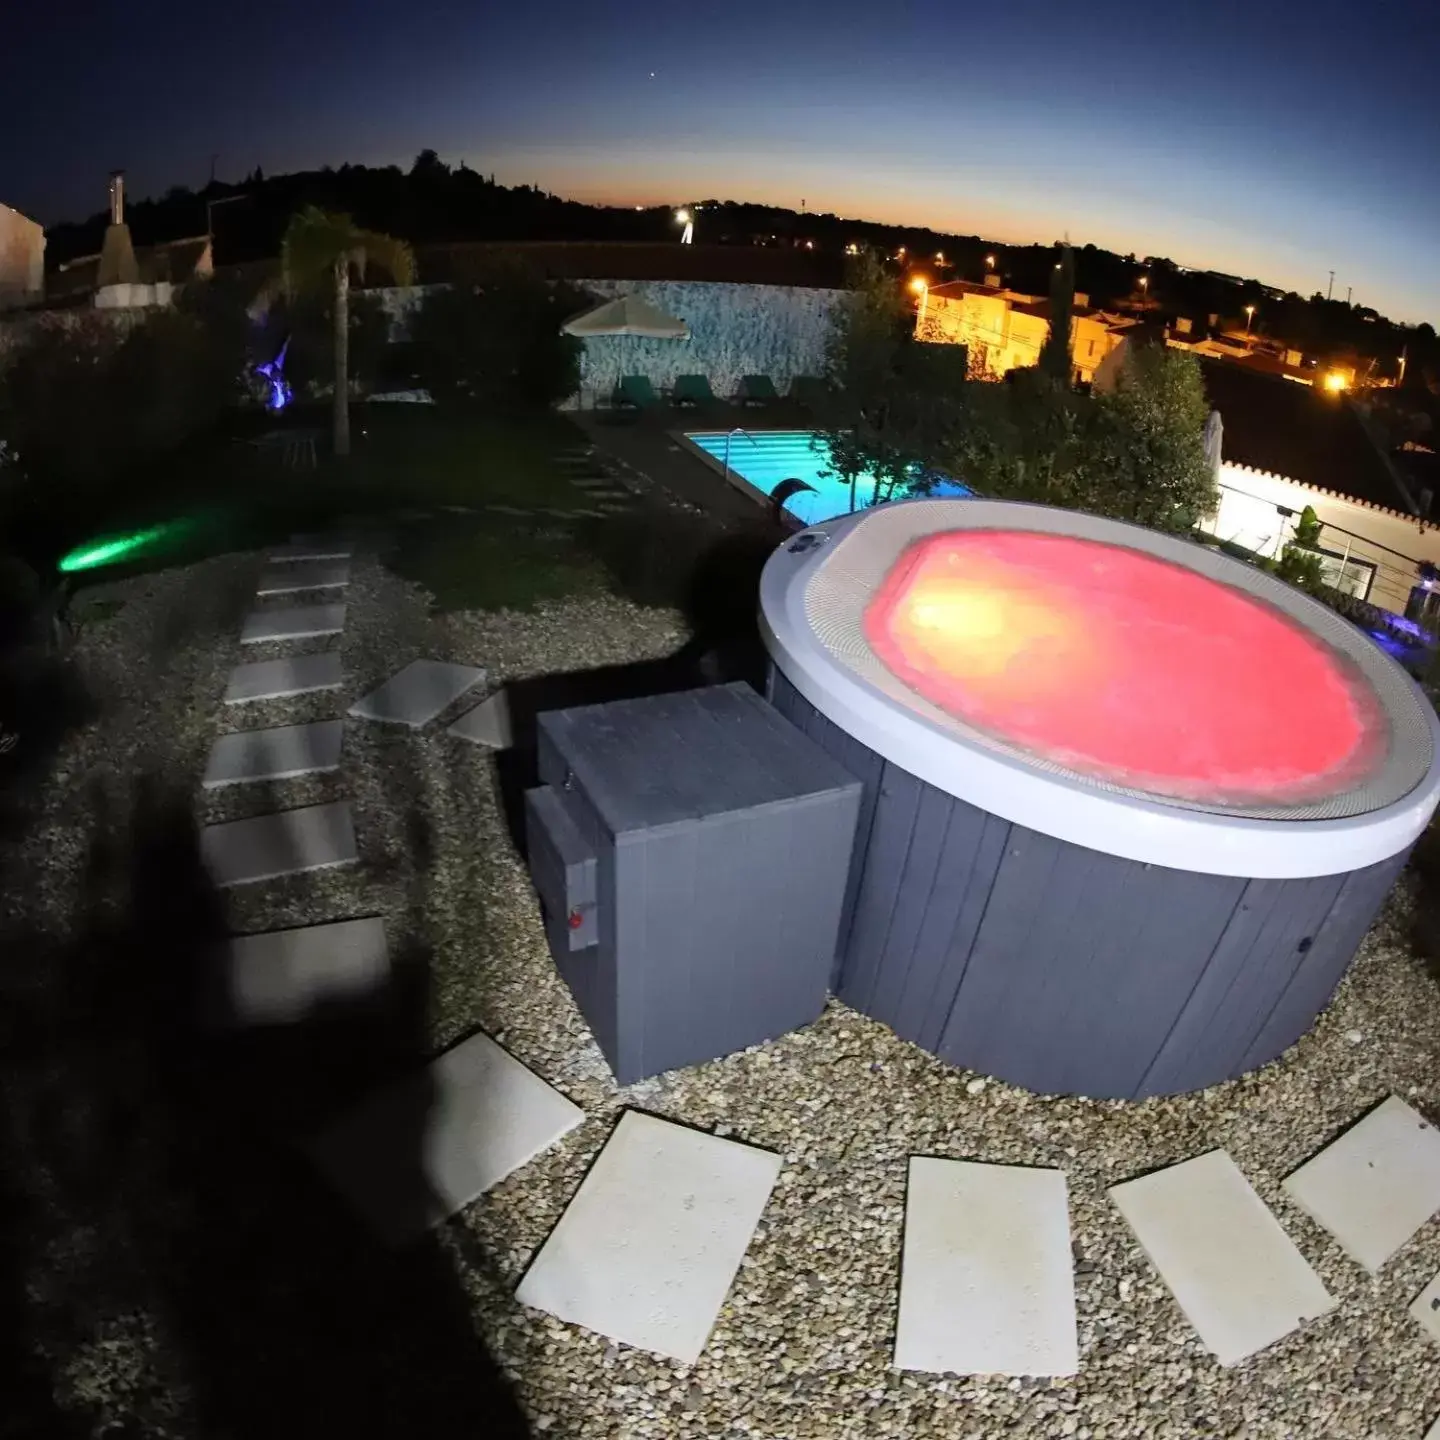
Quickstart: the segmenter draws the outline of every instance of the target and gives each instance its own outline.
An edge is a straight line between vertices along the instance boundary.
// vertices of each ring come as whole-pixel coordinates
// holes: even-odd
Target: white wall
[[[24,303],[42,297],[44,289],[44,263],[45,235],[41,226],[7,206],[0,204],[0,306]]]
[[[1375,565],[1376,571],[1368,597],[1373,604],[1403,614],[1411,587],[1416,583],[1415,563],[1425,559],[1440,566],[1440,529],[1417,518],[1363,504],[1328,492],[1309,488],[1279,476],[1226,462],[1220,466],[1221,502],[1217,515],[1203,526],[1207,531],[1267,555],[1274,555],[1289,538],[1304,506],[1312,506],[1323,525],[1320,548]],[[1278,514],[1277,505],[1295,512],[1289,519]]]

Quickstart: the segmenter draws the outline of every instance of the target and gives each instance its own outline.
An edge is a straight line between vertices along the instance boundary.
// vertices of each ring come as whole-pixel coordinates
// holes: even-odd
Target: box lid
[[[610,831],[617,834],[856,788],[860,783],[748,686],[738,683],[550,712],[537,718]]]

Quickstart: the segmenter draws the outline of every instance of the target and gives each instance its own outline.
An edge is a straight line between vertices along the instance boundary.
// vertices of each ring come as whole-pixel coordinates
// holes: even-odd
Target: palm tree
[[[352,268],[363,280],[368,263],[378,264],[399,286],[414,284],[415,258],[409,244],[392,236],[358,227],[349,215],[327,211],[311,204],[293,215],[287,227],[281,248],[282,282],[290,297],[327,282],[333,285],[334,365],[333,426],[334,454],[347,455],[350,449],[349,402],[349,289]]]

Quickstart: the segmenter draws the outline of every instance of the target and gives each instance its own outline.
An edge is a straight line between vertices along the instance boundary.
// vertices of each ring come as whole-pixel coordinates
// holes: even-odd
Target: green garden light
[[[102,567],[133,556],[144,551],[168,536],[177,535],[187,527],[188,522],[174,521],[111,538],[93,540],[69,552],[57,563],[60,573],[72,573]]]

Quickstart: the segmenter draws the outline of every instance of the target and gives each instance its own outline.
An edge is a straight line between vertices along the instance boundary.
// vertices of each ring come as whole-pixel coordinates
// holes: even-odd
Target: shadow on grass
[[[195,821],[186,798],[154,778],[136,785],[129,817],[100,815],[88,865],[88,911],[72,936],[7,931],[0,940],[0,1047],[5,1105],[0,1158],[0,1365],[7,1377],[0,1435],[34,1437],[97,1434],[132,1437],[522,1436],[527,1432],[508,1388],[476,1336],[469,1303],[445,1253],[431,1235],[399,1252],[380,1246],[315,1175],[295,1141],[388,1074],[410,1073],[427,1057],[428,956],[402,953],[387,984],[360,1000],[324,1004],[295,1025],[235,1026],[214,966],[225,926],[222,904],[200,865]],[[419,1175],[428,1097],[419,1095],[405,1133],[386,1133],[381,1166]]]

